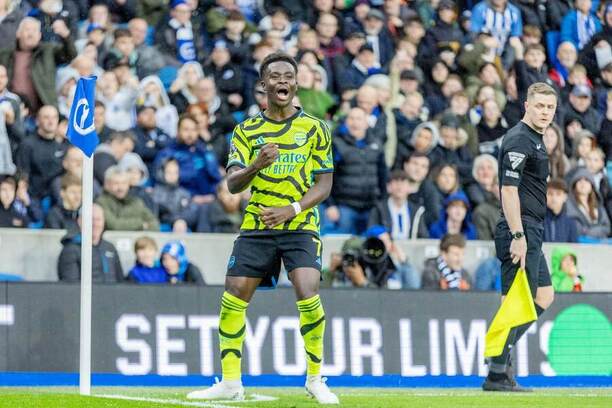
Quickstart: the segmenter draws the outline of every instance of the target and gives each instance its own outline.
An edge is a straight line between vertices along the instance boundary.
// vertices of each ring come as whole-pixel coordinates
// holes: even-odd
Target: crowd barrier
[[[500,302],[495,293],[448,293],[421,291],[339,290],[322,290],[326,317],[325,350],[322,374],[339,384],[444,386],[477,385],[487,372],[483,357],[487,324]],[[93,296],[92,369],[99,384],[183,385],[204,383],[220,373],[217,331],[220,287],[184,287],[108,285],[94,286]],[[0,385],[23,384],[60,384],[74,380],[78,370],[79,332],[79,286],[74,284],[22,283],[0,283]],[[588,294],[559,294],[552,306],[517,345],[514,368],[518,376],[534,378],[543,384],[568,385],[612,385],[612,335],[610,324],[612,293]],[[258,291],[249,307],[242,371],[253,384],[278,385],[302,382],[306,367],[293,290]]]
[[[20,276],[29,281],[57,281],[57,260],[62,247],[60,241],[65,232],[57,230],[44,230],[0,229],[0,274],[11,274]],[[200,268],[208,284],[223,284],[227,264],[235,236],[231,234],[196,234],[176,235],[164,233],[124,232],[107,232],[103,237],[116,245],[125,273],[134,265],[134,256],[133,247],[135,239],[145,234],[154,238],[160,247],[170,239],[180,239],[184,241],[189,259]],[[586,291],[612,291],[611,267],[606,263],[612,259],[612,245],[576,244],[569,246],[578,254],[578,270],[586,279],[582,289]],[[414,267],[421,271],[426,258],[438,255],[438,241],[434,240],[399,241]],[[466,252],[466,268],[473,274],[477,265],[485,259],[495,255],[493,241],[469,241]],[[323,263],[327,266],[332,252],[339,252],[347,236],[324,236],[323,241]],[[550,254],[555,244],[544,244],[544,251],[550,265]]]

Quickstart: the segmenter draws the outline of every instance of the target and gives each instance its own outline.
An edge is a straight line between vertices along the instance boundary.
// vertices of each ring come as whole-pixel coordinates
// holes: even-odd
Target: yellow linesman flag
[[[485,357],[493,357],[501,355],[503,351],[505,343],[512,328],[536,320],[537,316],[527,277],[525,270],[519,268],[512,284],[505,298],[497,312],[486,334],[485,345]]]

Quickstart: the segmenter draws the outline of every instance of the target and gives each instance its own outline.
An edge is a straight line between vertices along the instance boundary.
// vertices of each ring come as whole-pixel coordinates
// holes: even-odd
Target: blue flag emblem
[[[67,131],[67,137],[70,142],[83,151],[86,156],[91,157],[99,141],[95,128],[94,121],[96,76],[89,77],[81,77],[78,82],[70,113]]]

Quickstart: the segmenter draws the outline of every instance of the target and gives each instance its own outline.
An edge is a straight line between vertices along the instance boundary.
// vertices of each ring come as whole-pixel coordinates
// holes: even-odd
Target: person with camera
[[[402,250],[394,244],[387,229],[380,224],[369,228],[366,232],[366,237],[352,237],[344,243],[341,252],[333,254],[329,268],[324,271],[323,279],[325,284],[332,287],[384,288],[389,289],[416,288],[420,287],[420,279],[408,261],[406,256]]]

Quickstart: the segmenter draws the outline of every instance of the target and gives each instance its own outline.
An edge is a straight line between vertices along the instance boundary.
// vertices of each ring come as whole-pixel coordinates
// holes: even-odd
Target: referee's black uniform
[[[551,285],[550,275],[542,249],[544,222],[546,211],[546,200],[547,180],[549,173],[549,164],[547,152],[541,134],[537,132],[526,124],[521,121],[504,135],[499,155],[499,176],[500,186],[514,186],[518,187],[521,215],[527,245],[526,262],[526,270],[532,295],[535,299],[537,288]],[[502,209],[501,216],[496,228],[495,239],[496,253],[502,264],[501,269],[502,294],[506,295],[512,284],[520,264],[513,264],[510,249],[512,238],[510,230]]]

